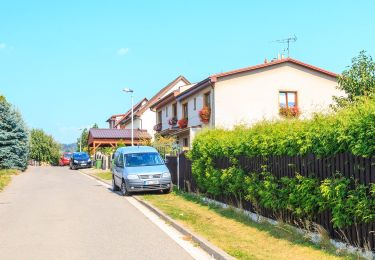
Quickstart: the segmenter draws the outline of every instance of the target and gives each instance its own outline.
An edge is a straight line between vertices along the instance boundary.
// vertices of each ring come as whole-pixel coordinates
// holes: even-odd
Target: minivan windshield
[[[164,163],[162,159],[159,154],[155,152],[156,153],[140,153],[126,154],[124,155],[125,163],[125,167],[135,167],[146,166],[163,165]]]
[[[89,155],[86,153],[74,153],[73,158],[76,159],[85,160],[89,159]]]

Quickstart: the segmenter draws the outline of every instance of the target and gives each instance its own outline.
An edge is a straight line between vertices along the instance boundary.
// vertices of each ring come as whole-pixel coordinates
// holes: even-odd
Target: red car
[[[70,158],[72,157],[73,153],[68,152],[64,152],[66,153],[63,153],[59,161],[59,165],[61,166],[65,166],[70,164]]]

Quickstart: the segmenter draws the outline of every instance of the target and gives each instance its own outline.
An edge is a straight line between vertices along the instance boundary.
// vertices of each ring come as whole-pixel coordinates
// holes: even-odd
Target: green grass
[[[95,175],[104,180],[111,180],[112,178],[112,173],[110,172],[99,172],[101,173],[96,173]]]
[[[197,196],[184,193],[177,193],[175,192],[167,195],[144,195],[142,198],[155,206],[183,225],[198,233],[217,246],[221,248],[229,254],[240,259],[345,259],[358,259],[358,256],[342,255],[346,252],[339,252],[332,246],[323,243],[320,245],[314,244],[302,235],[286,224],[272,225],[267,222],[261,223],[256,222],[230,208],[224,209],[211,204],[207,205]]]
[[[0,191],[1,191],[8,185],[11,180],[11,175],[19,174],[17,173],[19,172],[18,170],[10,169],[2,169],[4,170],[0,170]]]

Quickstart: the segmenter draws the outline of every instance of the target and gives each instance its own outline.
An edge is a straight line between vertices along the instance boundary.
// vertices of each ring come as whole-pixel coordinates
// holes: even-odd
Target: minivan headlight
[[[78,161],[76,160],[74,160],[74,163],[78,163]]]
[[[87,162],[91,162],[91,158],[90,160],[89,158]]]
[[[171,177],[170,173],[168,172],[166,172],[162,174],[163,179],[164,178],[167,178]]]
[[[138,175],[133,174],[129,174],[127,177],[127,179],[138,179]]]

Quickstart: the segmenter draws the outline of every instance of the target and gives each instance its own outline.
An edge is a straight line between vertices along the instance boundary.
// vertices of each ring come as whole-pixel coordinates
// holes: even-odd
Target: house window
[[[208,92],[204,94],[204,106],[206,106],[210,108],[211,108],[211,101],[210,94],[212,93]]]
[[[168,116],[168,105],[165,109],[165,114],[167,118]]]
[[[177,103],[173,103],[175,104],[172,104],[172,115],[173,117],[177,117]]]
[[[183,138],[183,147],[188,147],[189,146],[189,142],[188,138]]]
[[[182,106],[182,114],[183,118],[186,118],[187,120],[188,116],[188,103],[184,103]]]
[[[193,107],[194,112],[196,109],[196,98],[194,98]]]
[[[158,111],[158,123],[162,123],[162,111]]]
[[[295,91],[280,91],[279,94],[279,107],[282,108],[292,108],[297,107],[297,92]]]

